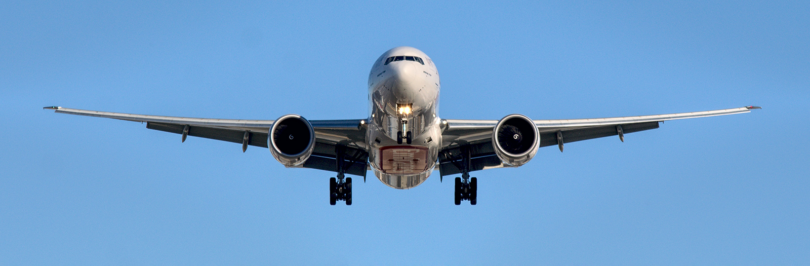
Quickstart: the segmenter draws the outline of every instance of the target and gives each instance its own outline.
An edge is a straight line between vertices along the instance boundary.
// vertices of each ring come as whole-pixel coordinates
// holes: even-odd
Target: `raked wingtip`
[[[747,108],[748,110],[759,109],[763,109],[759,106],[748,106],[744,107]]]
[[[45,106],[47,107],[43,107],[43,109],[57,110],[62,107],[58,106]]]

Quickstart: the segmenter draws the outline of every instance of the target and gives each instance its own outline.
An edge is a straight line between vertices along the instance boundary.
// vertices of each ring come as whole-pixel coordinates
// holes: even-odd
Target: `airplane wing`
[[[660,122],[672,120],[728,115],[746,113],[753,109],[762,109],[755,106],[746,106],[746,107],[697,112],[656,115],[589,119],[533,120],[540,134],[540,147],[557,145],[562,152],[563,144],[584,140],[619,135],[622,142],[624,134],[658,128]],[[459,165],[455,162],[460,161],[461,147],[465,146],[470,151],[471,159],[470,166],[473,171],[494,168],[505,167],[495,154],[491,139],[493,131],[499,120],[443,120],[443,147],[439,156],[439,168],[442,176],[461,173]]]
[[[269,147],[267,142],[269,129],[273,124],[275,120],[248,120],[226,119],[197,118],[162,116],[107,112],[66,108],[57,106],[43,107],[54,111],[58,113],[107,118],[129,121],[146,123],[146,128],[183,135],[180,140],[185,141],[187,136],[191,136],[240,143],[244,152],[248,146]],[[310,120],[316,134],[316,142],[312,156],[301,167],[337,172],[337,153],[342,153],[345,158],[351,158],[352,165],[344,167],[347,174],[365,176],[367,169],[367,159],[368,155],[365,145],[365,119],[356,119],[352,120]]]

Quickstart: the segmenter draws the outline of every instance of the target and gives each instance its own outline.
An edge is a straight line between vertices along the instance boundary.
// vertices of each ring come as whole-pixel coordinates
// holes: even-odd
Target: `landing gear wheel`
[[[411,144],[412,142],[412,132],[410,131],[409,130],[406,134],[407,144]]]
[[[330,178],[330,205],[336,205],[337,196],[336,191],[337,184],[336,179],[336,178],[332,177],[334,178]]]
[[[457,177],[455,179],[455,186],[454,201],[455,205],[460,205],[461,199],[461,178]]]
[[[476,205],[477,203],[477,178],[473,177],[470,182],[470,199],[471,205]]]
[[[346,205],[352,205],[352,178],[347,178],[346,180],[345,187],[344,192],[345,190],[345,197]]]
[[[337,145],[335,149],[337,164],[337,176],[330,178],[330,205],[336,205],[336,201],[345,201],[346,205],[352,205],[352,178],[345,178],[345,170],[353,165],[355,161],[351,161],[347,162],[346,157],[346,147],[342,145]]]
[[[397,133],[397,142],[398,144],[402,144],[403,140],[402,133],[403,132],[399,131]]]

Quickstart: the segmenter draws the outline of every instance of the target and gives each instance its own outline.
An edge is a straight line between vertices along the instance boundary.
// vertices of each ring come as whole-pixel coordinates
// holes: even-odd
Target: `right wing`
[[[624,134],[658,128],[660,122],[672,120],[728,115],[746,113],[753,109],[762,109],[755,106],[748,106],[744,107],[709,111],[656,115],[584,119],[543,120],[533,120],[537,127],[540,134],[540,147],[557,145],[562,152],[562,144],[584,140],[619,135],[623,138]],[[471,154],[471,167],[473,171],[493,168],[504,167],[496,155],[492,146],[491,137],[498,120],[443,120],[443,146],[439,158],[441,175],[448,175],[460,173],[459,167],[453,162],[458,161],[461,153],[461,146],[468,148]],[[563,141],[558,141],[558,131]]]
[[[195,118],[147,115],[107,112],[66,108],[57,106],[43,107],[54,111],[58,113],[107,118],[129,121],[146,123],[146,128],[183,135],[181,140],[185,142],[186,136],[193,136],[242,144],[243,152],[249,145],[267,148],[267,143],[269,128],[273,126],[274,120],[250,120],[228,119]],[[301,167],[331,171],[337,171],[337,157],[339,153],[351,163],[344,166],[347,174],[365,176],[367,169],[367,159],[368,155],[365,145],[365,119],[356,119],[354,120],[310,120],[315,132],[316,141],[313,154]]]

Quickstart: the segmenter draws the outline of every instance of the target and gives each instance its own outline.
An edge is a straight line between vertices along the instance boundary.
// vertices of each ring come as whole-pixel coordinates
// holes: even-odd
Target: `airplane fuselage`
[[[442,141],[441,124],[438,114],[438,103],[440,88],[440,80],[436,66],[428,56],[420,50],[410,47],[397,47],[386,52],[376,60],[369,75],[369,101],[370,107],[369,122],[366,139],[369,150],[369,162],[376,176],[385,184],[394,188],[405,189],[415,187],[427,179],[435,166]]]

